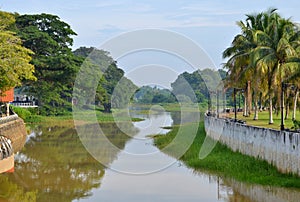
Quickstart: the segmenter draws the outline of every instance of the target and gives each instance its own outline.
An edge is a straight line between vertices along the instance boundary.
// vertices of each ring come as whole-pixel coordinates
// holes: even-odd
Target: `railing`
[[[21,107],[25,107],[23,108],[30,107],[39,107],[33,102],[11,102],[10,104],[14,106]]]

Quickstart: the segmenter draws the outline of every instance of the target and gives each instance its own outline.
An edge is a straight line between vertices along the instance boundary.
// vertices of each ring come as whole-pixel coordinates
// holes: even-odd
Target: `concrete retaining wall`
[[[25,144],[27,135],[25,125],[23,120],[16,115],[12,115],[12,116],[0,118],[0,135],[9,138],[12,142],[12,144],[14,152],[15,153],[21,150]]]
[[[269,129],[251,126],[239,123],[233,122],[227,119],[220,119],[210,116],[205,116],[205,129],[208,136],[215,140],[218,140],[229,147],[234,151],[238,151],[243,154],[248,155],[262,159],[277,167],[280,172],[287,173],[292,173],[300,175],[300,134],[286,131],[280,131]]]

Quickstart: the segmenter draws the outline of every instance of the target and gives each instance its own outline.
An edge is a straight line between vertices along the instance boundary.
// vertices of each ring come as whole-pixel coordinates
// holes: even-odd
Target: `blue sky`
[[[53,0],[49,1],[39,0],[0,0],[0,9],[5,11],[16,12],[22,14],[45,13],[49,13],[57,15],[64,21],[71,25],[73,29],[78,35],[74,39],[74,44],[73,49],[83,46],[91,46],[98,47],[107,40],[122,33],[135,30],[148,28],[163,29],[177,32],[189,38],[197,43],[209,56],[213,61],[217,68],[221,67],[222,59],[221,55],[223,50],[230,45],[233,38],[239,31],[236,25],[236,21],[245,19],[245,14],[260,12],[272,7],[278,8],[281,15],[285,17],[291,17],[294,22],[300,22],[300,1],[296,0],[289,1],[277,0],[254,0],[250,1],[240,0]]]

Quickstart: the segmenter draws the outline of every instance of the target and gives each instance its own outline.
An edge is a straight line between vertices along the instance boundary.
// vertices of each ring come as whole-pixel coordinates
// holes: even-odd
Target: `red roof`
[[[3,93],[3,96],[0,96],[0,102],[10,102],[14,101],[14,90],[13,88]]]

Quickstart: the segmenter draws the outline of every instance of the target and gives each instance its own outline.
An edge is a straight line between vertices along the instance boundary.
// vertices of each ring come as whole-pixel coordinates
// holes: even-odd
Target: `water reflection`
[[[101,189],[92,189],[93,195],[85,201],[111,201],[116,202],[121,201],[125,202],[154,201],[158,201],[162,202],[167,201],[177,202],[188,201],[218,201],[217,196],[217,183],[214,181],[210,181],[210,176],[203,174],[200,175],[193,173],[193,170],[188,168],[180,162],[173,158],[159,151],[153,144],[152,139],[148,135],[160,133],[164,133],[168,131],[161,128],[163,126],[171,126],[173,121],[169,112],[160,112],[162,113],[134,115],[146,120],[134,124],[139,130],[138,134],[127,142],[123,152],[119,153],[118,158],[111,165],[113,169],[107,169],[103,179]],[[127,174],[121,173],[114,171],[120,169],[132,172],[132,174]],[[152,174],[136,175],[143,172],[149,172]],[[133,157],[127,154],[140,154]],[[189,117],[193,118],[194,114],[191,114]],[[163,170],[167,164],[168,168]],[[156,170],[157,172],[152,172]]]
[[[121,123],[131,135],[127,135],[120,131],[114,123],[101,124],[101,128],[108,139],[118,150],[110,150],[105,145],[93,144],[92,150],[106,163],[113,168],[118,168],[126,166],[131,169],[149,169],[162,159],[176,163],[166,169],[152,174],[135,176],[119,173],[103,166],[88,153],[82,144],[73,126],[51,126],[44,125],[32,126],[32,132],[23,150],[16,156],[15,173],[0,174],[0,202],[7,201],[25,202],[38,201],[44,202],[51,201],[63,202],[76,201],[121,201],[125,202],[144,201],[170,201],[174,202],[191,201],[225,201],[232,202],[241,201],[248,202],[259,201],[268,202],[299,201],[300,191],[298,190],[251,185],[220,177],[204,171],[196,171],[188,168],[179,161],[160,152],[152,143],[152,139],[148,137],[149,134],[164,133],[168,131],[160,127],[181,123],[181,113],[169,113],[163,112],[149,115],[134,115],[146,120],[142,122],[132,123]],[[86,135],[88,141],[93,142],[97,127],[92,124],[78,126]],[[152,159],[146,158],[135,161],[128,159],[126,153],[135,153],[140,154],[157,153],[157,158]],[[184,114],[184,123],[194,121],[195,113]]]
[[[87,152],[80,141],[74,128],[61,126],[49,127],[45,125],[32,127],[32,132],[28,140],[24,149],[16,156],[15,169],[15,174],[0,175],[0,201],[6,199],[10,201],[70,201],[82,198],[88,198],[91,194],[91,189],[100,188],[102,179],[104,175],[105,171],[104,167]],[[103,131],[107,134],[107,138],[118,147],[122,149],[129,137],[119,131],[115,124],[110,123],[101,125]],[[103,157],[111,162],[116,158],[117,154],[107,153],[103,152]],[[92,131],[94,125],[83,125],[82,128],[87,128]]]
[[[191,112],[181,111],[183,112],[177,111],[175,111],[170,113],[173,121],[174,123],[174,125],[178,125],[187,123],[198,122],[202,118],[203,120],[203,117],[201,113],[196,111],[197,112]]]
[[[268,186],[264,186],[239,182],[232,179],[223,179],[223,185],[231,187],[232,192],[228,193],[228,201],[243,201],[243,200],[247,202],[257,201],[262,202],[299,202],[300,198],[300,190],[298,189],[292,189]]]

